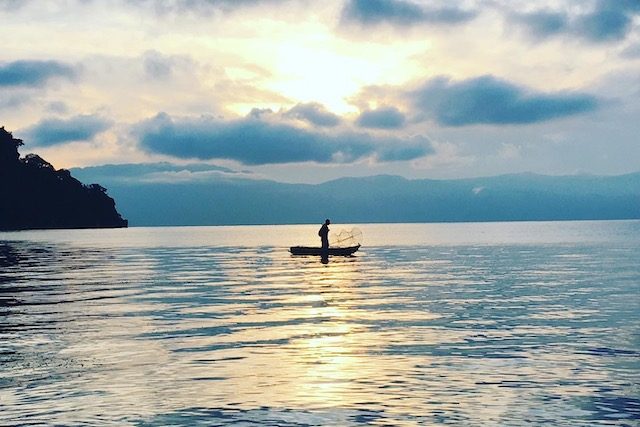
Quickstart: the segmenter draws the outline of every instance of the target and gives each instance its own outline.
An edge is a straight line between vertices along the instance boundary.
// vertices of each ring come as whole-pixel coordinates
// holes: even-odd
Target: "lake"
[[[338,426],[374,425],[557,426],[639,426],[640,418],[640,221],[552,222],[433,224],[361,224],[364,244],[353,258],[332,258],[324,265],[318,257],[292,257],[286,248],[297,244],[319,245],[318,225],[211,227],[139,228],[108,230],[67,230],[0,233],[0,425],[203,425]],[[332,232],[353,226],[332,224]]]

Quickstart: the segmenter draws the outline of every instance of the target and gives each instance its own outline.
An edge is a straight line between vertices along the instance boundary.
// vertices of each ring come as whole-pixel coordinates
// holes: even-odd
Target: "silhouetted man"
[[[330,224],[330,220],[326,219],[324,223],[321,227],[318,233],[321,239],[321,244],[323,251],[323,255],[328,251],[329,243],[328,239],[329,229],[328,225]]]

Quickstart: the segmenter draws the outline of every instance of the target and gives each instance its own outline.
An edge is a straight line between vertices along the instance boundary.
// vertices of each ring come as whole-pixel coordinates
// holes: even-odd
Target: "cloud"
[[[174,63],[171,58],[163,55],[156,51],[146,51],[142,58],[144,71],[146,76],[155,79],[164,79],[170,77],[173,71]]]
[[[0,87],[21,86],[41,86],[49,80],[56,77],[65,78],[71,80],[75,77],[76,73],[73,67],[57,61],[20,60],[15,62],[0,63]]]
[[[510,17],[514,23],[521,26],[532,36],[536,38],[545,38],[558,35],[565,35],[577,37],[592,43],[601,43],[624,40],[632,29],[634,17],[640,12],[640,0],[600,0],[593,3],[593,8],[587,12],[571,13],[570,8],[566,11],[557,11],[541,10],[525,13],[511,13]]]
[[[394,107],[385,107],[374,110],[367,110],[362,112],[356,121],[356,124],[361,127],[367,128],[390,129],[397,129],[403,127],[406,120],[404,114]]]
[[[532,91],[488,75],[460,81],[452,81],[446,77],[438,77],[428,81],[424,85],[408,94],[410,101],[421,113],[445,126],[461,126],[477,124],[523,124],[541,122],[596,110],[599,102],[595,97],[587,94],[568,92],[544,93]]]
[[[427,8],[413,2],[402,0],[348,0],[342,12],[342,19],[346,22],[354,22],[363,25],[374,25],[384,23],[396,25],[412,25],[421,23],[440,24],[456,24],[468,21],[474,18],[477,14],[476,12],[453,7]]]
[[[84,182],[99,182],[104,185],[165,182],[171,183],[201,181],[213,181],[220,178],[233,177],[249,177],[250,175],[224,167],[202,163],[182,165],[165,162],[159,163],[143,163],[109,164],[71,169],[72,175]]]
[[[0,110],[7,109],[15,110],[28,102],[27,98],[23,96],[17,95],[9,95],[3,94],[0,98]]]
[[[363,133],[321,133],[249,116],[241,119],[225,121],[210,117],[174,119],[165,113],[160,114],[135,126],[134,132],[144,150],[168,155],[179,158],[194,158],[203,160],[216,159],[230,159],[249,165],[258,165],[303,162],[332,163],[348,163],[369,157],[374,157],[382,161],[410,160],[433,153],[429,140],[423,137],[406,139],[394,138],[379,138]]]
[[[227,13],[238,9],[258,6],[262,4],[277,3],[283,0],[169,0],[165,1],[147,0],[123,0],[128,4],[137,7],[143,6],[152,8],[157,13],[163,14],[170,13],[177,13],[181,14],[186,13],[206,14],[216,12],[220,12]]]
[[[65,120],[61,119],[45,119],[34,125],[20,132],[24,137],[25,142],[33,146],[47,147],[71,142],[82,141],[90,141],[98,134],[108,129],[112,126],[112,122],[96,115],[78,115]]]
[[[341,123],[341,118],[337,115],[329,111],[322,105],[318,103],[301,103],[303,104],[298,104],[284,113],[284,117],[288,117],[306,121],[318,126],[327,127],[334,127]]]
[[[228,13],[240,9],[249,8],[266,4],[273,4],[282,3],[284,0],[164,0],[160,1],[156,0],[116,0],[108,2],[113,6],[119,7],[123,5],[136,8],[145,9],[157,14],[177,14],[181,15],[188,14],[199,15],[197,16],[213,14],[217,12]],[[41,1],[29,0],[0,0],[0,10],[11,13],[32,5],[38,6]],[[101,3],[97,0],[68,0],[64,2],[52,2],[48,6],[47,11],[64,11],[76,6],[85,6],[94,3]]]
[[[631,59],[640,59],[640,43],[636,43],[627,47],[621,52],[621,56],[624,58]]]
[[[57,114],[67,114],[69,111],[69,107],[65,102],[59,101],[54,101],[49,103],[46,107],[46,111]]]
[[[142,66],[145,78],[153,80],[165,80],[183,74],[192,74],[198,68],[198,64],[195,63],[192,58],[186,55],[166,55],[155,50],[148,50],[141,55]]]
[[[518,13],[511,15],[515,22],[524,27],[529,34],[535,38],[541,39],[556,35],[561,33],[567,31],[569,22],[566,13],[545,11],[536,11],[538,12],[526,13]]]
[[[28,0],[2,0],[4,1],[0,1],[0,11],[12,12],[16,11],[20,9],[26,4]]]
[[[612,5],[611,7],[605,7],[597,10],[592,13],[580,17],[577,21],[575,27],[575,31],[583,37],[591,41],[598,42],[603,42],[624,39],[631,28],[632,20],[631,14],[623,8]]]

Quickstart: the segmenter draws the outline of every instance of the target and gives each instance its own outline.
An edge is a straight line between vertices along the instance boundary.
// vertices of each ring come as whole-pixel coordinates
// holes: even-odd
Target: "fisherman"
[[[318,233],[321,239],[321,244],[323,251],[323,252],[328,251],[329,244],[328,235],[330,230],[329,229],[328,225],[330,224],[330,220],[326,219],[324,223],[321,227]]]

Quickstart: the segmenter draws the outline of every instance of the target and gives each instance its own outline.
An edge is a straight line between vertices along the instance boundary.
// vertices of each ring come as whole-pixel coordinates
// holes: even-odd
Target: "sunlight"
[[[276,68],[275,79],[267,85],[270,89],[301,102],[319,102],[335,113],[346,113],[354,110],[345,101],[345,97],[356,92],[363,81],[373,81],[376,70],[367,62],[360,59],[347,57],[326,48],[310,50],[303,45],[294,41],[279,47],[274,67]]]
[[[348,102],[347,98],[356,95],[363,86],[384,82],[391,84],[408,80],[419,72],[408,59],[418,48],[411,43],[392,48],[371,43],[356,47],[346,43],[342,43],[327,34],[317,33],[306,39],[292,38],[280,42],[272,59],[271,68],[274,78],[266,84],[266,88],[300,102],[319,102],[335,113],[344,114],[356,111],[355,107]],[[419,49],[425,49],[423,43]]]

